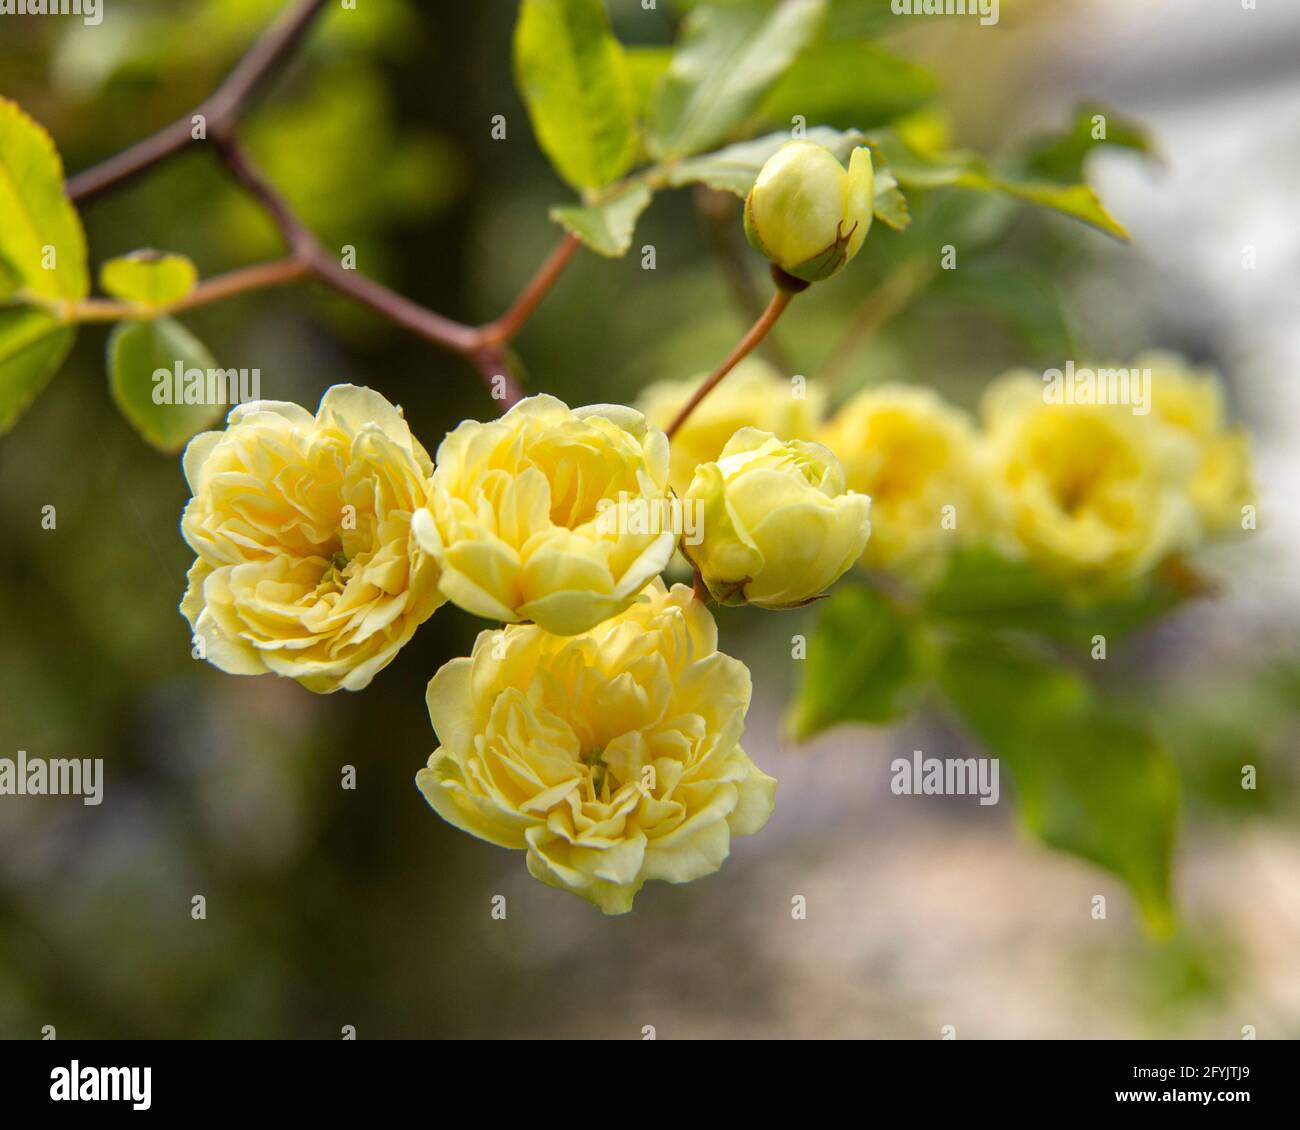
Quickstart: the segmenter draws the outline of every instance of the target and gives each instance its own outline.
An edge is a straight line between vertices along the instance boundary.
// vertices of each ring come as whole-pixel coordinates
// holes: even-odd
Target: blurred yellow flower
[[[743,427],[757,427],[784,440],[813,438],[825,412],[826,392],[819,382],[785,379],[773,367],[759,358],[746,358],[701,402],[674,435],[671,442],[670,483],[678,495],[684,495],[699,465],[715,461],[732,435]],[[636,405],[653,425],[666,429],[708,374],[703,374],[688,381],[659,381],[642,390]]]
[[[689,882],[717,870],[729,853],[731,836],[755,833],[765,824],[773,807],[775,782],[758,769],[739,745],[751,693],[749,672],[742,663],[718,652],[716,626],[706,607],[683,585],[668,591],[656,577],[638,603],[583,635],[563,639],[531,625],[481,632],[470,657],[451,660],[431,679],[426,699],[440,744],[415,780],[430,805],[449,823],[493,844],[525,851],[532,876],[585,897],[606,913],[626,913],[645,881]]]
[[[1046,570],[1088,588],[1104,588],[1136,579],[1172,554],[1190,549],[1198,535],[1198,522],[1185,490],[1194,462],[1191,444],[1152,414],[1143,415],[1124,404],[1047,403],[1041,378],[1022,370],[1004,375],[987,388],[982,404],[989,446],[991,501],[1010,543]]]
[[[1249,435],[1243,427],[1230,425],[1226,422],[1221,384],[1213,372],[1191,368],[1183,359],[1170,353],[1150,352],[1133,360],[1132,367],[1151,371],[1151,399],[1153,414],[1191,439],[1196,449],[1196,461],[1187,489],[1205,531],[1213,536],[1242,528],[1243,508],[1254,505],[1256,500]]]
[[[239,405],[229,414],[226,431],[195,435],[184,453],[184,471],[193,495],[182,516],[182,534],[197,554],[181,609],[192,626],[200,655],[228,673],[252,675],[271,672],[292,678],[316,693],[364,687],[444,600],[437,587],[437,565],[411,537],[411,516],[427,504],[432,463],[397,409],[373,390],[343,384],[327,390],[315,416],[297,404],[263,401]]]
[[[977,435],[968,417],[928,389],[890,383],[863,390],[834,414],[817,438],[841,459],[848,488],[872,498],[873,533],[861,561],[864,566],[900,572],[924,581],[930,580],[953,549],[977,536],[984,526],[980,504]]]
[[[540,394],[518,402],[502,419],[487,423],[467,421],[448,434],[437,453],[430,508],[416,515],[414,529],[420,544],[440,562],[442,591],[452,601],[473,614],[506,622],[532,621],[558,635],[578,634],[627,608],[649,579],[661,572],[674,552],[673,530],[609,520],[608,507],[630,500],[652,510],[666,499],[669,450],[667,437],[630,407],[600,405],[573,410],[554,397]]]
[[[871,531],[869,496],[846,491],[843,469],[831,451],[819,444],[797,440],[783,441],[770,433],[745,427],[728,440],[717,461],[700,465],[683,501],[700,506],[702,539],[697,546],[682,545],[715,600],[731,604],[749,603],[769,609],[803,605],[823,592],[861,557]]]

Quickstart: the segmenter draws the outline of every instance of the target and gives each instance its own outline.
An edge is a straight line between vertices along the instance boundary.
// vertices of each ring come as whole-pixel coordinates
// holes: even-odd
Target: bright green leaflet
[[[198,271],[192,261],[185,256],[145,250],[109,260],[100,269],[100,285],[105,292],[123,300],[150,306],[166,306],[181,300],[193,291],[198,281]]]
[[[637,155],[638,139],[635,121],[635,92],[622,47],[612,35],[602,0],[523,0],[514,37],[515,80],[529,113],[539,144],[561,177],[575,188],[598,188],[611,184],[626,172]]]

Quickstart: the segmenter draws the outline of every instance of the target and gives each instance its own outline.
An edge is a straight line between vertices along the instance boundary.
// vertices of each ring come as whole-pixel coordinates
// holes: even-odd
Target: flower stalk
[[[792,278],[791,282],[800,284],[797,289],[787,289],[778,281],[778,288],[762,314],[728,356],[698,388],[667,428],[666,433],[670,439],[714,388],[747,356],[761,343],[778,321],[796,293],[808,285]],[[779,268],[773,268],[774,276]]]

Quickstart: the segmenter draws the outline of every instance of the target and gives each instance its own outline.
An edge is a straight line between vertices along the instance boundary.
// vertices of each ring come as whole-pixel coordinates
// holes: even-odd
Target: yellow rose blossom
[[[421,544],[441,565],[441,589],[452,602],[474,614],[506,622],[533,621],[556,635],[576,635],[625,609],[650,578],[661,572],[672,554],[675,538],[671,529],[652,530],[608,519],[610,505],[639,506],[648,520],[667,497],[668,443],[664,433],[631,408],[604,404],[572,411],[555,397],[540,395],[520,401],[502,419],[487,423],[467,420],[448,435],[438,450],[430,509],[417,515],[413,526]]]
[[[181,607],[207,660],[231,674],[253,675],[271,672],[292,678],[314,692],[364,688],[444,600],[437,587],[437,565],[411,537],[411,516],[427,504],[432,463],[397,409],[373,390],[342,384],[327,391],[315,416],[297,404],[261,400],[238,406],[229,414],[226,431],[197,434],[186,448],[183,468],[193,496],[182,515],[182,534],[197,555]]]
[[[1132,361],[1133,368],[1151,371],[1152,414],[1190,438],[1196,449],[1196,463],[1186,488],[1204,529],[1211,535],[1242,529],[1243,508],[1256,503],[1249,435],[1243,427],[1229,425],[1226,421],[1221,383],[1211,371],[1193,369],[1177,355],[1152,351]]]
[[[864,566],[900,572],[924,581],[931,580],[951,550],[975,537],[983,525],[977,486],[979,477],[977,433],[968,417],[928,389],[888,383],[863,390],[836,412],[817,438],[842,461],[848,488],[872,497],[873,533],[861,561]]]
[[[843,470],[832,452],[820,444],[796,440],[784,441],[767,432],[745,427],[727,442],[717,461],[700,465],[683,501],[701,507],[702,541],[694,546],[682,545],[714,598],[724,603],[748,603],[767,608],[795,607],[819,596],[861,557],[871,531],[869,497],[846,490]]]
[[[687,882],[716,871],[729,854],[731,837],[756,832],[765,824],[773,807],[775,782],[758,769],[739,745],[752,688],[745,665],[717,651],[717,629],[706,607],[683,585],[668,591],[657,577],[637,604],[585,634],[563,639],[532,625],[481,632],[470,657],[451,660],[430,681],[426,702],[440,744],[415,780],[433,809],[452,825],[498,846],[526,850],[529,873],[547,884],[579,893],[606,913],[626,913],[645,881]]]
[[[1136,579],[1172,554],[1190,549],[1198,533],[1196,516],[1184,490],[1193,462],[1191,445],[1152,414],[1135,414],[1129,405],[1047,404],[1042,379],[1029,372],[1012,372],[994,382],[986,392],[981,406],[987,429],[991,497],[1003,528],[1015,545],[1043,568],[1087,589],[1106,588]]]
[[[784,439],[812,439],[824,415],[827,393],[816,380],[797,383],[782,377],[770,364],[752,356],[743,361],[700,403],[674,435],[671,443],[670,482],[677,495],[685,494],[698,466],[716,460],[729,439],[742,427],[756,427]],[[636,405],[653,425],[666,429],[708,374],[702,374],[688,381],[660,380],[642,391]]]

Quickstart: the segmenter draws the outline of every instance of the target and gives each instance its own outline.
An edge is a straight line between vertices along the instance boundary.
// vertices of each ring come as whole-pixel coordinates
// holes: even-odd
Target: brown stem
[[[324,8],[325,0],[298,0],[253,45],[214,93],[190,114],[178,119],[151,136],[113,157],[70,179],[65,189],[72,201],[81,201],[122,184],[149,168],[193,144],[192,118],[202,114],[207,124],[207,132],[216,140],[230,134],[251,97],[280,61],[296,47],[316,16]]]
[[[703,232],[731,292],[733,303],[744,319],[751,322],[762,313],[762,298],[749,267],[748,246],[741,235],[741,227],[737,220],[737,200],[729,193],[698,184],[692,196]],[[763,352],[783,373],[794,373],[794,365],[774,334],[763,343]]]
[[[324,7],[326,0],[296,0],[282,15],[253,45],[241,59],[226,79],[204,104],[210,126],[215,120],[219,133],[230,133],[256,90],[266,81],[280,61],[294,52],[316,17]]]
[[[498,401],[502,412],[506,411],[521,399],[524,394],[514,375],[508,354],[502,345],[487,343],[480,347],[472,354],[471,359],[494,399]],[[502,395],[498,396],[498,379],[501,383],[500,388]]]
[[[549,292],[580,246],[578,238],[570,233],[566,233],[521,292],[511,307],[498,319],[482,327],[480,331],[485,342],[495,344],[512,340],[520,331],[542,300]]]
[[[313,275],[330,287],[385,316],[390,320],[429,341],[446,349],[471,357],[481,344],[479,330],[446,318],[414,302],[358,271],[345,268],[327,253],[321,250],[310,259],[310,268]]]
[[[307,272],[339,292],[384,315],[397,324],[442,347],[469,356],[482,345],[481,331],[444,317],[408,299],[358,271],[346,268],[326,250],[298,218],[290,206],[256,168],[246,152],[236,140],[224,140],[218,144],[218,151],[231,174],[265,209],[274,221],[293,257],[302,262]]]
[[[205,280],[181,300],[163,306],[147,307],[135,303],[96,299],[90,299],[74,304],[67,312],[70,319],[79,322],[103,322],[164,316],[201,306],[242,293],[283,285],[303,279],[310,273],[308,265],[297,258],[284,258],[237,269]]]
[[[720,383],[731,370],[759,344],[777,322],[793,297],[793,293],[784,289],[778,289],[763,313],[719,367],[705,380],[667,428],[666,433],[670,439],[707,395]]]
[[[232,176],[267,212],[276,226],[291,254],[309,262],[323,252],[316,238],[298,218],[288,203],[259,172],[241,144],[233,138],[220,139],[216,144],[218,155]]]

